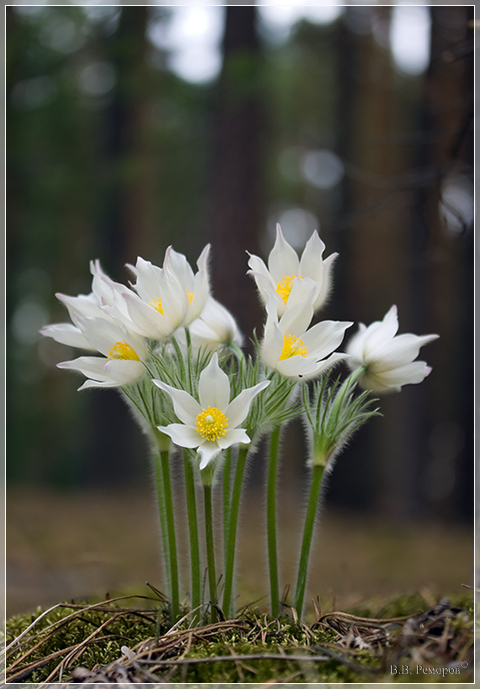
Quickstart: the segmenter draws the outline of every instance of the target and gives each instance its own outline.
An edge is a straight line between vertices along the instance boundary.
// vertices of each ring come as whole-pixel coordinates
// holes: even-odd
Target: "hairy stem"
[[[241,446],[238,455],[230,506],[230,516],[228,530],[228,534],[227,549],[225,563],[225,581],[223,603],[223,611],[226,617],[230,617],[232,604],[233,582],[237,529],[240,499],[244,473],[248,451],[248,447]]]
[[[315,518],[322,481],[324,467],[316,464],[313,468],[311,485],[305,521],[301,551],[298,572],[295,599],[295,608],[300,619],[303,608],[307,577],[310,552],[314,528]]]
[[[270,583],[271,607],[271,613],[273,617],[278,617],[280,609],[279,592],[279,581],[278,572],[277,549],[276,512],[276,492],[278,461],[278,455],[280,431],[280,425],[271,432],[268,472],[267,485],[267,536],[268,556]]]
[[[194,469],[187,452],[184,450],[184,471],[187,509],[190,549],[191,579],[191,601],[193,609],[201,605],[201,571],[199,541],[195,486],[194,473]]]
[[[212,499],[212,484],[204,484],[204,500],[205,522],[206,547],[207,553],[208,581],[209,579],[210,600],[212,603],[217,604],[216,575],[213,524]],[[212,621],[215,621],[216,615],[212,609]]]
[[[170,588],[171,604],[171,611],[172,619],[177,620],[179,613],[179,590],[178,567],[176,542],[174,514],[169,462],[169,451],[160,451],[160,460],[163,483],[164,501],[165,507],[167,536],[169,551]]]

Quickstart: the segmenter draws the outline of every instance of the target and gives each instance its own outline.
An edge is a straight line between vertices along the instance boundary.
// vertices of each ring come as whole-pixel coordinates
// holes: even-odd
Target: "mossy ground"
[[[233,620],[212,622],[209,613],[196,628],[191,626],[191,616],[173,628],[165,604],[159,600],[135,597],[91,603],[63,604],[50,611],[42,619],[40,609],[33,615],[19,615],[7,620],[7,646],[38,619],[30,631],[11,648],[7,657],[7,682],[23,682],[68,681],[73,676],[72,681],[120,681],[159,681],[215,683],[240,682],[399,682],[472,682],[473,660],[473,595],[466,593],[430,608],[421,594],[396,597],[381,601],[367,602],[346,613],[331,612],[318,614],[316,620],[308,625],[298,620],[289,607],[279,619],[274,619],[252,607],[243,611]],[[405,675],[392,673],[392,666],[406,666],[431,668],[428,673]],[[446,667],[451,669],[442,677],[437,671]],[[412,621],[394,619],[410,616]]]

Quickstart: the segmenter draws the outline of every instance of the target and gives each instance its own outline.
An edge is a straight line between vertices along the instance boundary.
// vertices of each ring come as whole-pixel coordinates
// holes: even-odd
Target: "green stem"
[[[167,585],[170,598],[172,589],[171,582],[170,555],[169,541],[168,536],[167,517],[165,501],[165,496],[163,474],[161,466],[160,453],[156,450],[153,454],[153,459],[155,475],[155,482],[160,521],[165,569],[165,575],[167,579]]]
[[[204,499],[205,521],[206,544],[207,556],[208,575],[210,595],[210,601],[217,605],[216,576],[214,539],[213,530],[212,495],[212,484],[204,484]],[[212,610],[212,621],[217,618],[215,614]]]
[[[191,579],[191,597],[192,609],[201,605],[201,575],[200,556],[198,526],[196,503],[196,496],[194,474],[194,470],[187,452],[184,450],[184,469],[187,509],[190,549]]]
[[[278,617],[280,612],[278,567],[277,554],[276,513],[276,491],[280,426],[278,426],[271,432],[269,459],[267,485],[267,535],[268,555],[270,582],[271,606],[271,611],[272,617]]]
[[[160,456],[160,461],[163,480],[164,498],[166,517],[167,536],[169,547],[169,559],[171,595],[171,611],[172,619],[175,620],[179,617],[179,591],[178,568],[175,528],[172,494],[169,461],[169,451],[161,451]]]
[[[306,585],[309,558],[314,528],[315,518],[322,481],[324,467],[316,464],[313,468],[310,492],[305,521],[297,581],[295,599],[295,608],[300,619],[302,614]]]
[[[230,616],[232,603],[233,581],[235,554],[237,526],[240,500],[243,478],[248,451],[248,447],[241,446],[238,455],[230,506],[230,516],[228,530],[228,534],[227,549],[225,563],[225,581],[223,603],[223,612],[227,618]]]
[[[230,491],[231,471],[232,449],[230,446],[225,452],[225,460],[223,468],[223,536],[224,558],[224,567],[226,570],[226,557],[228,540],[228,536],[230,513],[230,498],[231,500]]]

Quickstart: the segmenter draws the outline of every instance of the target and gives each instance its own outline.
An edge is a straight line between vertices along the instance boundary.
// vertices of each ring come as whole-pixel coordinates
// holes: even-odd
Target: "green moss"
[[[177,665],[160,664],[153,672],[167,681],[195,683],[259,683],[271,681],[303,683],[330,682],[344,683],[367,682],[452,682],[452,676],[395,674],[388,670],[390,662],[395,662],[399,666],[410,662],[408,654],[394,661],[390,659],[400,625],[393,627],[391,639],[384,644],[362,650],[339,645],[336,630],[323,625],[309,627],[294,620],[288,615],[273,619],[252,609],[245,612],[236,621],[236,625],[198,628],[187,644],[187,621],[179,626],[179,643],[159,658],[183,661]],[[85,605],[80,609],[67,604],[48,613],[25,638],[26,644],[8,658],[9,669],[15,661],[22,659],[16,670],[30,662],[39,661],[58,651],[78,645],[107,622],[106,626],[98,632],[94,643],[86,647],[64,673],[63,679],[67,679],[74,667],[81,666],[91,671],[116,662],[122,655],[122,645],[132,649],[149,638],[164,635],[169,628],[168,611],[161,606],[155,609],[150,600],[150,610],[120,608],[118,604],[104,602],[99,610]],[[428,611],[431,607],[419,593],[393,599],[371,601],[348,612],[362,617],[386,619]],[[459,656],[471,645],[473,638],[473,595],[467,593],[451,600],[452,604],[470,614],[451,618],[451,628],[455,635]],[[17,615],[7,621],[7,644],[22,633],[42,612],[39,608],[34,615]],[[62,654],[16,681],[43,682],[51,674],[67,654]],[[329,660],[316,661],[308,660],[308,656],[324,656],[333,655]],[[26,657],[25,652],[39,642],[43,642]],[[431,661],[440,667],[444,662],[440,657]],[[456,679],[468,681],[466,675]]]

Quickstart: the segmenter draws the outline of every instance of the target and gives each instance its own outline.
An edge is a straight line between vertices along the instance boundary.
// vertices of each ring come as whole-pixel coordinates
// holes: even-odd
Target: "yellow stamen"
[[[192,292],[188,291],[186,292],[190,305],[191,305],[193,301],[194,295]]]
[[[287,333],[284,337],[284,342],[279,360],[283,360],[299,355],[303,357],[307,357],[307,348],[302,340]]]
[[[300,276],[293,275],[291,276],[285,276],[281,279],[277,285],[276,290],[277,292],[286,305],[293,286],[294,279],[298,277],[301,278],[304,276],[298,275]]]
[[[139,357],[133,348],[129,344],[124,341],[119,341],[114,344],[109,351],[107,357],[110,359],[133,360],[140,361]]]
[[[160,298],[155,300],[150,301],[150,305],[161,314],[164,315],[163,309],[162,306],[162,301]]]
[[[210,406],[198,414],[195,424],[197,427],[197,432],[208,441],[216,441],[220,436],[225,435],[228,425],[228,421],[223,412],[216,408]]]

